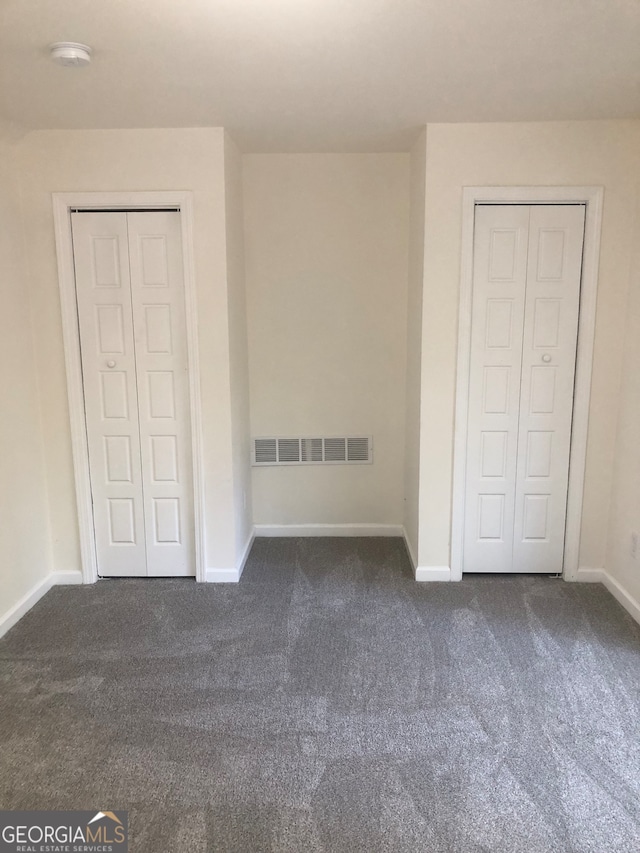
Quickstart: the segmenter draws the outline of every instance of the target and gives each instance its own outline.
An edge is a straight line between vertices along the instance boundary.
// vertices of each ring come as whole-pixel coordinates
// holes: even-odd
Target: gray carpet
[[[103,581],[92,587],[54,588],[0,643],[0,808],[128,809],[134,853],[360,853],[450,853],[560,853],[634,853],[640,849],[640,629],[600,585],[572,585],[544,577],[475,576],[456,584],[415,584],[400,539],[258,539],[239,586],[206,586],[187,581]]]

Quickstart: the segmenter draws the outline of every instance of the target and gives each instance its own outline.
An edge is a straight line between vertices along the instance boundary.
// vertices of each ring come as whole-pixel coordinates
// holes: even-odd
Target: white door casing
[[[180,220],[177,211],[149,211],[141,212],[73,212],[72,223],[88,449],[98,575],[105,576],[174,576],[195,574],[193,493],[189,411],[189,386]]]
[[[567,580],[576,580],[579,566],[579,553],[593,353],[601,223],[604,191],[601,187],[485,187],[464,187],[462,213],[462,250],[454,442],[450,580],[461,580],[463,566],[467,472],[467,437],[470,379],[472,312],[474,231],[477,206],[487,204],[538,204],[583,205],[586,211],[576,366],[571,433],[569,478],[564,546],[564,560],[563,577]]]

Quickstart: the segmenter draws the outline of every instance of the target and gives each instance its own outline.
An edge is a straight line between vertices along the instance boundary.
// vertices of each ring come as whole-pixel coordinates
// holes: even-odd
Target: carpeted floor
[[[133,853],[451,853],[636,853],[640,848],[640,629],[600,585],[573,585],[542,577],[474,576],[458,584],[415,584],[401,541],[394,539],[257,539],[240,585],[197,585],[191,581],[103,581],[92,587],[55,587],[0,643],[0,809],[129,809]]]

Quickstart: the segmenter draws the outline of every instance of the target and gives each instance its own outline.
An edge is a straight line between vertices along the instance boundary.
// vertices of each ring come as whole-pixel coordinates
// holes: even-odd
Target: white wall
[[[427,131],[427,161],[421,393],[422,401],[419,564],[426,566],[449,566],[451,515],[452,465],[458,298],[460,277],[462,187],[469,185],[603,185],[605,190],[597,317],[580,558],[581,566],[604,567],[623,354],[629,268],[634,236],[633,230],[640,137],[640,122],[602,122],[429,125]]]
[[[32,309],[49,494],[54,568],[61,571],[79,570],[80,562],[55,249],[51,192],[97,191],[191,190],[194,195],[194,243],[198,312],[204,448],[206,551],[208,568],[233,568],[236,556],[227,288],[225,210],[224,135],[222,128],[205,129],[80,131],[45,131],[28,134],[21,146],[22,185],[32,287]]]
[[[415,568],[417,563],[418,549],[419,514],[420,450],[420,380],[422,324],[422,297],[424,273],[426,146],[426,132],[425,128],[412,148],[410,158],[410,200],[407,341],[406,400],[405,423],[404,526],[407,541]]]
[[[251,478],[247,467],[249,400],[253,435],[373,433],[375,465],[253,469],[253,508],[256,524],[371,523],[404,525],[421,566],[449,565],[450,517],[462,187],[468,185],[603,184],[605,201],[580,565],[606,569],[638,597],[640,572],[629,556],[629,531],[639,528],[638,475],[640,259],[632,253],[640,238],[634,215],[638,198],[640,122],[588,122],[474,125],[430,125],[427,132],[423,255],[420,230],[425,142],[423,135],[410,155],[249,155],[243,158],[221,129],[37,132],[16,143],[0,142],[0,261],[3,298],[1,439],[0,615],[49,572],[80,568],[51,202],[52,191],[192,189],[195,203],[195,257],[201,356],[206,499],[207,563],[212,568],[236,566],[251,527]],[[28,269],[23,264],[20,203],[25,216]],[[249,383],[244,338],[244,310],[249,326]],[[422,313],[419,333],[421,263],[424,259]],[[246,245],[242,248],[242,170]],[[243,259],[246,263],[247,305],[243,304]]]
[[[250,448],[249,383],[246,305],[245,290],[243,201],[242,172],[242,155],[231,137],[225,131],[224,144],[225,187],[225,216],[229,313],[232,452],[234,491],[235,545],[236,550],[235,565],[242,559],[252,534],[252,510]]]
[[[0,284],[2,309],[0,313],[0,559],[0,630],[9,611],[51,571],[51,549],[43,452],[42,427],[38,405],[38,385],[34,356],[28,285],[24,264],[24,244],[17,177],[16,145],[0,140]]]
[[[332,155],[249,155],[244,158],[245,225],[252,435],[374,435],[374,465],[304,466],[253,469],[254,520],[256,524],[401,524],[403,519],[403,482],[409,185],[408,180],[409,156],[404,154]]]
[[[640,158],[635,180],[639,203],[636,217],[635,242],[636,250],[631,269],[629,291],[626,306],[626,343],[624,352],[623,369],[619,411],[607,553],[605,569],[626,591],[640,608],[640,545],[635,561],[631,555],[631,532],[636,532],[640,537]]]

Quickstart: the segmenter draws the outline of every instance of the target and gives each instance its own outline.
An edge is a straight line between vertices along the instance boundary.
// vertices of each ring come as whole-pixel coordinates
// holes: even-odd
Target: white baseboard
[[[4,614],[0,618],[0,637],[10,630],[49,590],[53,586],[52,575],[49,575],[37,583],[12,607]]]
[[[230,568],[207,568],[205,571],[205,583],[237,583],[240,579],[240,570],[236,567],[232,567]]]
[[[598,583],[600,582],[604,583],[604,577],[605,573],[604,569],[599,568],[579,567],[576,574],[573,578],[574,582],[591,583]],[[569,580],[569,577],[564,579]]]
[[[632,617],[637,622],[640,624],[640,603],[614,578],[604,569],[595,569],[583,567],[578,569],[576,580],[579,582],[601,582],[613,596]]]
[[[622,585],[608,573],[605,570],[603,582],[605,586],[618,602],[626,609],[636,622],[640,623],[640,603],[632,597]]]
[[[244,569],[247,560],[251,550],[255,537],[255,531],[252,527],[238,564],[238,579],[240,578]]]
[[[239,582],[256,535],[254,529],[252,529],[243,550],[237,566],[230,568],[208,568],[205,572],[205,583],[235,583]]]
[[[447,566],[418,566],[415,570],[415,580],[419,582],[446,582],[451,581],[451,568]]]
[[[4,614],[0,615],[0,637],[4,636],[54,585],[82,584],[82,573],[78,571],[70,571],[68,572],[53,572],[38,582],[17,602]]]
[[[405,546],[415,574],[417,567],[417,558],[413,551],[405,528],[403,526],[402,530],[402,534],[404,541]]]
[[[50,576],[52,579],[52,585],[74,585],[83,583],[82,571],[68,571],[66,572],[53,572]]]
[[[254,527],[256,537],[389,537],[403,537],[403,525],[359,523],[361,524],[315,524],[293,525],[275,525],[259,524]]]

